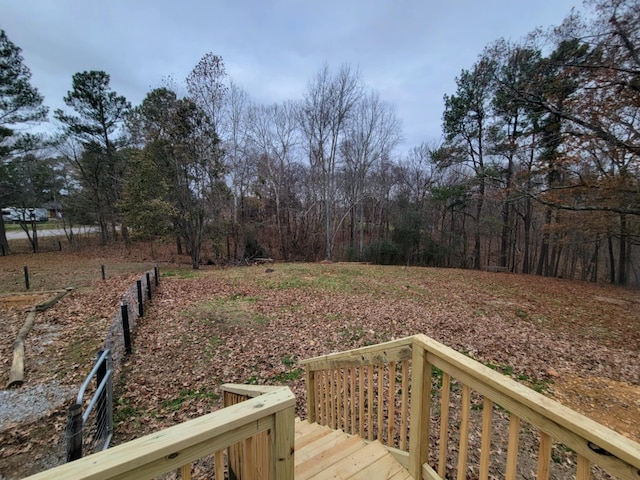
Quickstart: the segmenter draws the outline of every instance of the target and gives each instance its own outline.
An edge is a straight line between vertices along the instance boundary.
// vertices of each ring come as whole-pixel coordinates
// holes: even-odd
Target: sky
[[[0,25],[11,41],[21,48],[24,60],[32,73],[32,84],[39,89],[51,111],[64,107],[63,98],[71,88],[72,74],[83,71],[102,70],[111,75],[111,88],[135,105],[139,104],[150,90],[163,85],[163,79],[170,76],[180,83],[208,51],[223,57],[230,78],[258,102],[266,104],[302,98],[309,82],[325,63],[335,72],[345,62],[358,69],[366,86],[394,105],[403,126],[404,141],[398,149],[405,152],[421,143],[440,140],[444,95],[455,93],[455,76],[472,66],[485,46],[498,39],[517,40],[538,27],[546,28],[561,23],[574,7],[581,10],[580,0],[262,0],[107,0],[0,0]]]

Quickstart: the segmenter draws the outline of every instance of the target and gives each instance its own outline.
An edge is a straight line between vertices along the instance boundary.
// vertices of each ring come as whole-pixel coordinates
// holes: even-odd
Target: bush
[[[368,245],[364,253],[365,257],[365,260],[373,263],[385,265],[393,265],[402,264],[402,253],[399,245],[390,240],[382,240]]]

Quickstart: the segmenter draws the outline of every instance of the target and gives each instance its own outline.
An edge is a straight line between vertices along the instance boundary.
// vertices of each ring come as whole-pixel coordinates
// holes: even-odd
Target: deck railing
[[[272,435],[269,429],[228,447],[227,452],[228,478],[238,480],[266,480],[270,478],[271,466],[272,462],[270,453],[271,449]],[[236,384],[225,384],[220,387],[223,394],[223,404],[225,408],[276,390],[282,387]],[[216,475],[216,479],[225,477]]]
[[[537,456],[534,460],[539,480],[548,479],[553,447],[561,445],[564,452],[575,452],[573,476],[580,480],[591,479],[593,465],[620,479],[640,479],[640,445],[609,429],[456,351],[421,334],[396,341],[302,361],[307,370],[308,415],[310,420],[371,439],[378,439],[395,453],[397,458],[407,465],[413,478],[440,479],[455,473],[455,479],[464,480],[470,474],[484,480],[500,471],[499,476],[512,480],[519,474],[529,475],[522,463],[526,454],[529,464],[532,456],[528,451],[519,455],[519,441],[533,428],[537,433]],[[494,452],[502,450],[502,446],[492,445],[492,430],[505,429],[500,438],[506,438],[506,453],[501,457]],[[470,450],[472,429],[479,437],[479,456]],[[407,423],[409,439],[408,454],[405,441]]]
[[[225,478],[224,450],[231,446],[269,431],[268,466],[263,478],[292,480],[294,471],[293,456],[294,436],[295,398],[289,387],[278,387],[260,396],[163,430],[27,478],[31,480],[68,479],[91,479],[95,480],[118,479],[149,479],[176,470],[180,470],[182,479],[191,479],[192,462],[213,455],[213,469],[216,478]],[[252,471],[264,470],[262,465],[248,465]]]
[[[412,354],[412,337],[301,361],[306,367],[307,409],[308,420],[356,435],[368,440],[378,440],[388,447],[402,451],[408,451],[410,362]]]

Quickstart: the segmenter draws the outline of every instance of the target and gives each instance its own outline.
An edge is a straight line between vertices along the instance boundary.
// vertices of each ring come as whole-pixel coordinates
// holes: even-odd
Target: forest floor
[[[640,441],[640,299],[637,291],[608,286],[512,274],[426,268],[389,267],[354,264],[281,264],[232,268],[206,267],[194,272],[184,263],[160,263],[161,285],[133,338],[133,353],[122,364],[114,400],[116,427],[114,443],[120,443],[220,408],[218,385],[226,383],[288,384],[298,397],[297,414],[306,417],[304,375],[296,360],[423,333],[496,369],[636,441]],[[82,253],[52,253],[0,257],[0,382],[4,387],[10,366],[12,342],[26,315],[26,309],[39,299],[25,297],[22,269],[27,263],[33,275],[30,295],[75,285],[76,290],[38,318],[27,345],[26,389],[53,380],[63,387],[79,385],[92,366],[93,359],[123,294],[136,277],[159,260],[141,252],[129,253],[113,248]],[[51,466],[56,461],[48,450],[52,444],[63,444],[67,403],[44,412],[42,416],[0,427],[0,479],[17,478]],[[100,264],[107,264],[108,279],[100,280]]]

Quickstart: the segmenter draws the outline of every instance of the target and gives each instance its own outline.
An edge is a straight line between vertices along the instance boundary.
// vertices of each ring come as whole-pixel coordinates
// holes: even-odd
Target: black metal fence
[[[67,462],[80,458],[85,455],[97,452],[108,448],[113,435],[113,368],[110,350],[99,351],[96,363],[80,389],[75,403],[69,408],[67,430]],[[91,397],[85,399],[87,392],[92,392]]]
[[[67,430],[67,462],[108,448],[113,434],[113,378],[115,370],[125,355],[130,354],[132,350],[131,332],[137,328],[137,318],[142,317],[144,312],[143,304],[145,297],[150,301],[154,290],[159,286],[159,270],[156,264],[153,270],[145,273],[129,289],[123,296],[120,305],[116,310],[113,321],[108,330],[102,349],[98,354],[97,362],[80,389],[76,402],[69,408]],[[86,399],[87,394],[91,392],[91,397]]]

